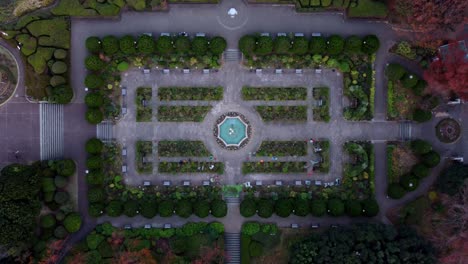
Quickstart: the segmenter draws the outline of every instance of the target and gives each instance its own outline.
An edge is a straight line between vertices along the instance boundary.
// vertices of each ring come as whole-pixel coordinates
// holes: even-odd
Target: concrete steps
[[[96,126],[96,132],[97,138],[104,142],[109,142],[113,140],[113,123],[108,121],[104,121]]]
[[[399,139],[403,141],[407,141],[411,140],[412,136],[412,123],[409,121],[399,122]]]
[[[229,62],[239,62],[241,58],[241,54],[242,55],[240,51],[236,49],[229,49],[224,52],[224,61]]]
[[[42,160],[59,159],[63,158],[64,152],[64,114],[63,105],[59,104],[44,103],[40,103],[40,159]]]
[[[227,259],[225,263],[232,264],[240,264],[240,256],[240,240],[241,234],[239,233],[225,233],[224,237],[225,241],[225,248],[227,256]]]

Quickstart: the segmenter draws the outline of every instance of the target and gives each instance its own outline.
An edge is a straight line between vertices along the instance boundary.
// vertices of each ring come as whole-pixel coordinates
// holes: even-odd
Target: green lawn
[[[348,12],[348,17],[354,17],[358,18],[363,17],[361,18],[367,17],[384,18],[387,16],[388,12],[387,6],[384,3],[376,1],[370,0],[359,0],[358,3],[359,4],[355,7],[349,7]]]

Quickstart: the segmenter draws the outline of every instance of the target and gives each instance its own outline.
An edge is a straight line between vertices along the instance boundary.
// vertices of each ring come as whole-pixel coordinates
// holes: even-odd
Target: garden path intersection
[[[238,184],[260,180],[267,184],[272,184],[277,180],[283,180],[285,184],[293,184],[295,180],[313,180],[332,181],[343,176],[343,165],[347,158],[343,148],[344,143],[351,140],[370,141],[374,144],[375,158],[375,191],[381,214],[374,218],[292,216],[285,218],[275,216],[265,219],[256,216],[246,219],[241,216],[238,203],[228,203],[228,215],[223,218],[206,217],[202,221],[219,221],[224,224],[227,232],[239,234],[243,221],[275,222],[282,227],[290,227],[293,222],[305,228],[313,224],[327,225],[377,221],[390,223],[384,214],[388,209],[412,200],[428,190],[443,166],[436,167],[417,189],[398,200],[387,199],[386,141],[400,140],[401,123],[386,120],[386,78],[384,72],[386,63],[396,60],[388,51],[397,39],[389,24],[360,20],[345,20],[342,14],[320,13],[305,13],[297,14],[292,6],[246,5],[242,0],[225,0],[217,5],[171,5],[170,12],[124,12],[119,19],[95,19],[71,18],[71,81],[75,94],[74,101],[64,107],[64,155],[77,161],[77,193],[78,209],[84,217],[84,227],[72,237],[70,244],[79,241],[98,223],[109,221],[117,227],[131,223],[134,227],[149,224],[160,227],[166,222],[178,227],[189,221],[201,221],[195,215],[185,218],[174,216],[168,218],[156,217],[148,220],[139,215],[132,218],[124,216],[114,218],[106,216],[95,219],[88,215],[87,187],[85,173],[86,154],[84,148],[85,141],[96,136],[95,126],[89,125],[84,118],[85,111],[84,98],[86,94],[83,83],[87,73],[83,63],[88,53],[84,44],[87,37],[112,35],[119,36],[130,34],[135,36],[149,32],[156,36],[163,32],[187,32],[191,35],[197,32],[204,32],[209,36],[219,35],[227,40],[228,49],[237,49],[238,40],[244,35],[259,32],[268,32],[273,35],[279,32],[300,32],[308,36],[317,31],[325,35],[337,34],[342,36],[376,34],[381,42],[374,65],[376,81],[374,119],[370,121],[351,122],[343,119],[343,108],[349,104],[343,95],[343,77],[336,71],[324,70],[318,75],[312,70],[304,70],[302,74],[297,74],[292,70],[277,74],[272,70],[264,70],[260,75],[242,66],[239,61],[225,61],[219,71],[206,74],[197,69],[186,75],[180,70],[173,70],[168,74],[163,74],[160,69],[152,68],[150,74],[144,74],[141,69],[131,69],[123,74],[121,85],[127,87],[126,115],[114,125],[113,135],[117,141],[127,148],[126,163],[129,169],[124,181],[130,185],[140,185],[146,180],[159,185],[165,180],[171,180],[175,185],[189,179],[193,185],[199,185],[214,175],[201,173],[174,175],[158,173],[158,162],[163,161],[179,161],[180,157],[157,159],[157,153],[153,152],[154,174],[137,175],[135,168],[135,141],[140,140],[150,140],[156,142],[163,140],[201,140],[217,161],[225,163],[224,173],[220,178],[221,184]],[[256,151],[263,140],[293,140],[306,141],[311,138],[330,140],[330,173],[258,174],[242,175],[241,168],[243,162],[260,160],[250,154]],[[245,116],[253,130],[248,144],[239,150],[231,151],[221,148],[216,141],[213,131],[217,118],[228,112],[237,112]],[[157,97],[159,87],[169,86],[202,87],[223,86],[223,99],[219,101],[159,101]],[[246,85],[256,87],[307,87],[307,99],[300,101],[244,101],[241,96],[241,88]],[[256,105],[270,105],[307,106],[307,123],[264,122],[255,110]],[[176,106],[180,105],[213,106],[202,122],[158,122],[156,114],[160,105]],[[431,141],[442,157],[463,153],[462,144],[441,144],[435,139],[434,126],[437,120],[421,124],[411,124],[411,136]],[[313,121],[313,106],[312,88],[324,86],[330,87],[330,123]],[[152,88],[153,122],[136,123],[136,88],[143,86]],[[12,111],[29,120],[29,115],[37,116],[37,106],[18,109],[23,100],[16,98],[8,105],[0,109],[0,118]],[[312,146],[308,144],[308,156],[279,158],[278,161],[307,161],[311,160]],[[39,130],[38,120],[30,130],[19,131],[35,142],[40,140],[30,135]],[[456,116],[467,117],[468,105],[452,111]],[[234,7],[238,13],[232,18],[227,12]],[[467,143],[468,137],[466,127],[461,142]],[[193,161],[208,161],[208,158],[194,158]],[[11,148],[0,140],[0,146]],[[14,134],[5,128],[6,134]],[[29,146],[29,141],[20,143]],[[38,152],[32,156],[40,156]]]

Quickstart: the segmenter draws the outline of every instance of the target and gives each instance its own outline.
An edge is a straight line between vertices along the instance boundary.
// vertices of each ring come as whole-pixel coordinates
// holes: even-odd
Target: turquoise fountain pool
[[[224,120],[218,125],[219,135],[218,133],[218,138],[223,141],[226,146],[240,146],[242,142],[248,138],[247,129],[248,125],[243,122],[239,116],[234,117],[226,116]]]

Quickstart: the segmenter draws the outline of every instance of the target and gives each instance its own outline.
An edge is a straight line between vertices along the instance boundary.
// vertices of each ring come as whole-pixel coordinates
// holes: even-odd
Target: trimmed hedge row
[[[307,106],[256,106],[256,110],[261,117],[263,121],[268,122],[278,121],[287,122],[303,122],[307,121]]]
[[[254,100],[273,101],[296,100],[307,100],[307,88],[301,87],[256,87],[244,86],[241,91],[243,100]]]
[[[158,106],[158,113],[157,117],[159,122],[202,122],[204,119],[207,113],[211,110],[212,106]]]
[[[287,156],[303,156],[307,155],[307,142],[303,141],[262,141],[262,142],[259,148],[256,152],[256,156],[265,156],[263,157],[272,156],[278,156],[282,157]]]
[[[307,172],[305,167],[307,163],[305,162],[244,162],[242,165],[242,174],[259,173],[298,173]]]
[[[223,87],[217,86],[219,87],[162,87],[158,88],[158,94],[159,100],[163,101],[186,100],[214,101],[223,100]]]

